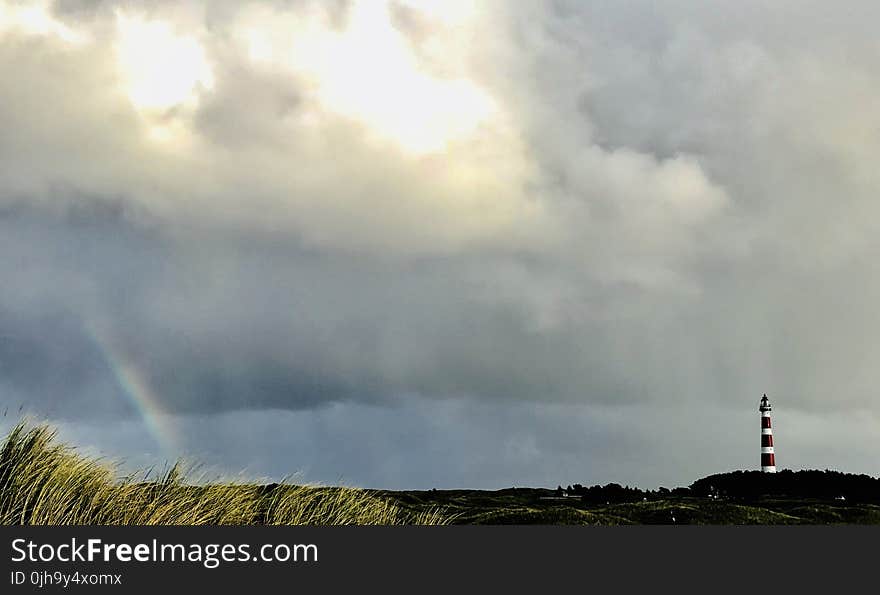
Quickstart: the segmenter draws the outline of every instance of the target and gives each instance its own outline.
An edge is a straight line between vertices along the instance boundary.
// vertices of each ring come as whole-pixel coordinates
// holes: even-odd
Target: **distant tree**
[[[781,497],[831,499],[844,495],[847,501],[880,503],[880,478],[873,478],[869,476],[844,473],[830,470],[805,470],[796,472],[785,469],[773,475],[759,471],[737,471],[709,476],[696,481],[690,487],[696,495],[706,495],[714,491],[735,499],[750,500],[766,497]]]

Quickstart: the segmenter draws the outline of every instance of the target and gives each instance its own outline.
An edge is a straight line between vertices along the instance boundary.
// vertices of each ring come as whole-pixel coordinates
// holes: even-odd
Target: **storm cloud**
[[[880,405],[875,393],[880,331],[877,207],[880,113],[875,109],[880,49],[871,26],[880,15],[873,3],[806,3],[566,2],[310,2],[269,3],[0,2],[0,405],[59,421],[73,441],[108,454],[199,455],[222,468],[278,476],[301,469],[307,477],[389,487],[492,486],[620,481],[675,484],[713,471],[754,465],[756,401],[766,391],[780,412],[780,466],[832,467],[876,474]],[[156,451],[157,436],[141,435],[149,415],[173,429],[174,443]],[[830,441],[846,445],[851,454],[820,451]],[[695,464],[686,451],[706,451]]]

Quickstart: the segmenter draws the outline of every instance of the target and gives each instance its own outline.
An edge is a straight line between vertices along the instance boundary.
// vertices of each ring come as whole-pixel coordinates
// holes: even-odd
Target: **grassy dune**
[[[218,484],[199,485],[189,481],[178,465],[150,481],[138,481],[132,476],[120,478],[112,465],[80,455],[71,448],[56,441],[54,431],[44,425],[30,426],[20,422],[5,438],[0,449],[0,524],[13,525],[250,525],[445,524],[449,520],[435,507],[416,511],[366,491],[351,488],[281,485]]]
[[[553,497],[556,490],[537,488],[515,488],[493,491],[464,490],[390,491],[280,484],[210,483],[195,482],[179,465],[146,481],[135,476],[121,477],[112,465],[84,456],[56,440],[54,432],[46,426],[18,424],[0,444],[0,525],[221,525],[462,524],[520,525],[537,524],[597,525],[655,524],[880,524],[880,502],[873,490],[876,479],[832,473],[802,472],[802,480],[816,483],[830,494],[845,491],[854,497],[842,502],[821,492],[807,497],[813,486],[800,495],[708,498],[695,488],[683,495],[649,493],[648,497],[592,500]],[[737,472],[697,480],[695,487],[707,482],[733,489],[760,480],[795,483],[799,474],[768,479],[760,475]]]
[[[546,498],[554,491],[540,488],[517,488],[493,491],[448,490],[385,492],[400,504],[416,510],[441,506],[451,514],[454,523],[469,524],[505,524],[528,525],[534,524],[603,525],[657,524],[672,525],[781,525],[804,524],[880,524],[880,504],[871,502],[841,502],[825,499],[797,497],[783,498],[760,498],[748,501],[715,500],[694,496],[671,496],[642,501],[589,503],[576,498],[561,500]]]

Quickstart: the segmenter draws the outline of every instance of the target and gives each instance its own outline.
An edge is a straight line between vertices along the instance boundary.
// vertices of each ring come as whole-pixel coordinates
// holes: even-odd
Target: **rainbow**
[[[173,416],[166,411],[159,396],[154,392],[146,378],[126,354],[113,339],[111,334],[100,325],[88,322],[84,327],[86,335],[90,338],[113,375],[117,384],[137,412],[151,437],[165,456],[172,457],[179,452],[177,434],[174,427]]]

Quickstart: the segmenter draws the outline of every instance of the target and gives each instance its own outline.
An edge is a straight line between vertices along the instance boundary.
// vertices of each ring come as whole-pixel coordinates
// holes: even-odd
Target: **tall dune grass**
[[[261,485],[231,483],[199,485],[190,481],[179,464],[151,479],[138,482],[133,475],[119,479],[113,465],[80,455],[71,448],[57,441],[54,430],[44,425],[31,426],[22,422],[15,426],[3,441],[0,450],[0,525],[271,525],[444,524],[449,521],[439,509],[426,512],[414,512],[362,490],[342,487],[320,487],[283,484]]]

